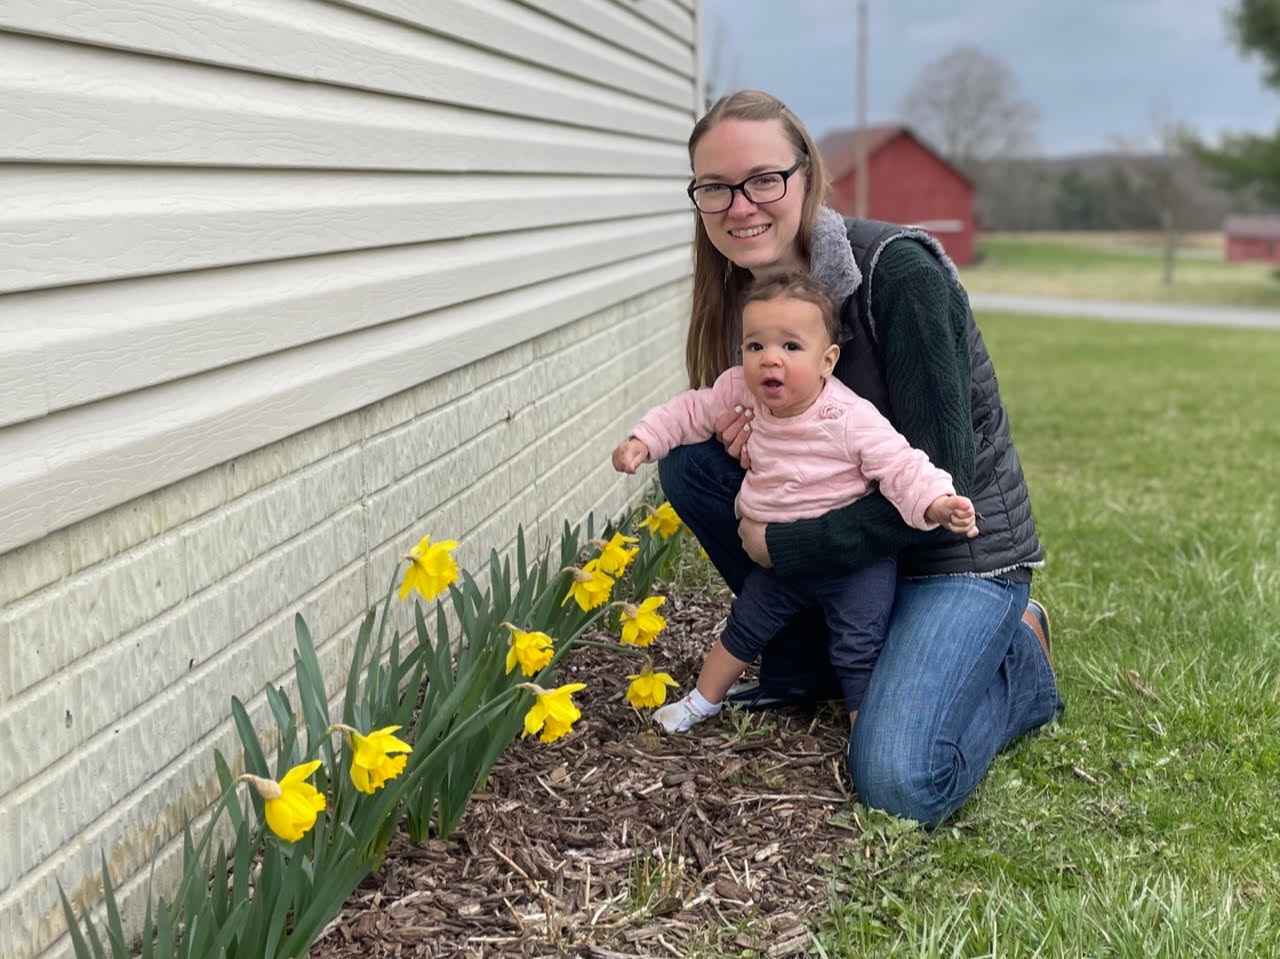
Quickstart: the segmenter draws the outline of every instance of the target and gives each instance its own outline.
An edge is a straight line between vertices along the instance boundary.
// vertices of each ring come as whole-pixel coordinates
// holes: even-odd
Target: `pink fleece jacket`
[[[723,412],[736,405],[754,409],[749,447],[752,467],[746,472],[737,501],[737,515],[766,523],[816,517],[857,500],[870,490],[873,479],[909,525],[925,531],[937,527],[923,516],[935,498],[955,492],[950,474],[932,464],[924,452],[912,448],[870,402],[860,397],[835,378],[828,378],[817,400],[804,412],[792,417],[775,417],[747,391],[742,368],[733,367],[721,375],[711,387],[688,391],[651,410],[630,433],[650,450],[650,462],[664,458],[673,447],[703,441],[714,435],[714,423]]]

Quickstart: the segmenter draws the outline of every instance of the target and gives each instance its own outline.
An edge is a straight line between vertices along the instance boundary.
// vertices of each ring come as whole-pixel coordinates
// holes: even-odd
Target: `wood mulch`
[[[752,714],[728,711],[684,735],[666,735],[623,700],[626,677],[640,660],[584,646],[571,652],[561,665],[559,681],[589,684],[575,697],[584,715],[570,735],[553,744],[520,739],[504,752],[453,836],[414,847],[402,833],[394,839],[382,866],[359,887],[310,952],[312,959],[360,957],[655,957],[740,954],[776,957],[810,955],[807,922],[826,907],[830,890],[823,862],[841,856],[860,829],[844,771],[845,719],[837,707]],[[656,665],[689,689],[706,648],[724,624],[727,595],[686,590],[663,607],[670,626],[649,649]]]

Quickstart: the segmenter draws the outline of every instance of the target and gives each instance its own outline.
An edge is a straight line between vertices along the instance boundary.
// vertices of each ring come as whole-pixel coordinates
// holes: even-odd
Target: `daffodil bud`
[[[239,777],[239,782],[247,782],[254,788],[262,799],[267,800],[279,799],[283,794],[280,784],[273,780],[249,774],[244,774]]]

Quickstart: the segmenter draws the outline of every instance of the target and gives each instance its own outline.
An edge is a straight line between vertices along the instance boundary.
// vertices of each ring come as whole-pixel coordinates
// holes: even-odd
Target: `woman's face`
[[[788,268],[807,269],[796,248],[807,184],[807,166],[802,166],[786,181],[786,193],[781,199],[760,205],[750,202],[741,190],[734,192],[732,206],[720,213],[699,213],[712,244],[732,262],[756,275]],[[778,120],[752,121],[725,119],[704,134],[693,151],[694,186],[710,183],[736,184],[758,173],[789,170],[799,157]]]

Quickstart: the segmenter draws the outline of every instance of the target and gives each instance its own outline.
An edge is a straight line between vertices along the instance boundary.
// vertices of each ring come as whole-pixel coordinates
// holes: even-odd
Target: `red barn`
[[[1226,261],[1257,261],[1280,263],[1280,216],[1229,215],[1225,219],[1223,225]]]
[[[835,131],[822,138],[818,145],[832,182],[832,206],[844,215],[854,215],[856,199],[856,169],[859,140],[864,138],[868,157],[868,217],[920,227],[936,235],[956,265],[966,265],[974,260],[976,248],[975,188],[971,181],[913,134],[907,127],[899,125],[874,125],[859,129]]]

